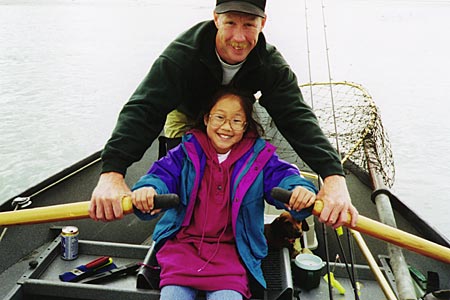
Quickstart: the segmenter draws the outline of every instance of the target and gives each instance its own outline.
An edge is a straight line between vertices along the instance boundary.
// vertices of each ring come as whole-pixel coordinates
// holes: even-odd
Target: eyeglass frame
[[[237,129],[235,128],[234,128],[232,120],[227,118],[221,114],[215,113],[208,115],[208,120],[211,120],[211,125],[218,128],[222,126],[228,121],[229,125],[230,123],[230,128],[235,131],[242,131],[246,129],[247,123],[246,121],[242,122],[242,127]],[[220,123],[217,123],[218,120],[214,118],[214,115],[217,116],[223,117],[223,121],[219,124]],[[212,123],[216,122],[215,124]],[[235,123],[234,125],[236,125]]]

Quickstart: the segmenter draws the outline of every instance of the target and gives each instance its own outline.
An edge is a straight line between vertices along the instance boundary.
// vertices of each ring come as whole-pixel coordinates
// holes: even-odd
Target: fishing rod
[[[342,160],[339,143],[339,138],[337,124],[333,89],[331,73],[331,65],[329,55],[327,32],[326,27],[327,27],[325,15],[325,7],[324,0],[321,1],[321,6],[323,29],[328,75],[331,102],[332,106],[332,112],[335,136],[335,140],[337,152],[341,160]],[[310,53],[309,33],[308,14],[308,9],[307,0],[304,0],[305,14],[305,22],[306,40],[308,60],[308,70],[310,86],[311,106],[314,110],[314,102],[312,88],[312,77]],[[355,295],[355,299],[359,300],[358,289],[356,279],[356,275],[354,263],[354,257],[353,246],[348,229],[346,235],[350,257],[351,275],[349,271],[349,278]],[[330,268],[328,241],[327,230],[326,226],[322,223],[322,227],[323,237],[325,245],[324,244],[326,255],[326,267],[329,280],[331,275]],[[333,299],[331,279],[328,281],[329,300]],[[342,254],[344,254],[343,248],[336,230],[336,237],[340,246]],[[346,268],[348,266],[347,261],[345,261]],[[319,186],[322,181],[319,180]]]

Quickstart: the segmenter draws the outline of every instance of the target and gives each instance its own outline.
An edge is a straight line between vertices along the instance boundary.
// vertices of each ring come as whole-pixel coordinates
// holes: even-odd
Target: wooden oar
[[[359,216],[355,227],[350,227],[350,222],[351,218],[349,213],[345,226],[374,237],[418,253],[450,264],[450,248],[445,247],[414,235],[363,216]],[[319,216],[324,206],[323,200],[317,200],[314,205],[313,214]]]
[[[31,224],[50,222],[68,220],[73,220],[87,218],[89,217],[89,207],[90,201],[85,201],[83,202],[79,202],[27,209],[5,212],[0,213],[0,226],[5,226]],[[156,195],[154,201],[155,208],[166,208],[175,207],[179,202],[178,196],[174,194],[162,194],[160,195]],[[131,197],[126,196],[122,198],[122,206],[124,214],[128,214],[133,212],[133,207]]]
[[[415,252],[446,263],[450,263],[450,248],[445,247],[414,235],[398,229],[373,220],[360,215],[355,227],[351,227],[351,217],[349,213],[345,226],[360,232]],[[272,197],[286,203],[286,196],[289,203],[290,192],[276,187],[272,192]],[[313,210],[314,216],[319,216],[325,206],[322,200],[316,200]]]

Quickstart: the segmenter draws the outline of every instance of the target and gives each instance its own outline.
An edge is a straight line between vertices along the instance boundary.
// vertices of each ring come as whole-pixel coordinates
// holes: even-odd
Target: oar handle
[[[292,192],[282,188],[276,187],[271,190],[271,196],[275,199],[280,201],[283,203],[287,204],[289,203]],[[318,199],[317,199],[314,204],[313,213],[315,216],[319,216],[324,207],[324,204],[322,200]],[[348,224],[350,224],[350,219],[348,219]]]
[[[379,239],[396,245],[443,262],[450,263],[450,248],[445,247],[414,235],[395,228],[360,215],[354,228],[350,226],[351,220],[350,214],[348,214],[347,220],[344,225],[345,226]],[[288,203],[292,192],[279,188],[274,188],[271,192],[272,197],[284,203]],[[316,216],[320,216],[325,204],[322,200],[318,199],[314,203],[313,214]]]
[[[180,200],[178,195],[176,194],[159,194],[154,196],[154,209],[168,209],[176,207],[180,204]]]
[[[288,205],[292,192],[290,191],[282,188],[276,187],[271,190],[271,196],[275,199],[280,201]]]
[[[154,196],[154,209],[168,209],[173,208],[178,206],[180,202],[179,197],[177,194],[158,194]],[[133,212],[134,208],[133,207],[132,200],[131,196],[127,195],[123,196],[121,200],[122,202],[122,206],[124,214],[127,214]]]
[[[321,213],[325,206],[323,200],[320,199],[316,199],[313,209],[313,214],[316,216],[320,216]],[[353,228],[350,226],[351,222],[351,216],[348,212],[347,219],[347,220],[344,225],[348,227]],[[358,225],[358,222],[357,223]]]
[[[15,225],[32,224],[50,222],[81,219],[89,217],[89,211],[90,201],[82,201],[84,202],[79,202],[64,204],[35,208],[4,212],[0,212],[0,226],[8,226]],[[154,201],[155,209],[162,208],[170,208],[178,206],[179,202],[179,197],[175,194],[161,194],[155,196]],[[133,206],[131,196],[124,196],[121,200],[124,214],[128,214],[133,212]]]
[[[292,192],[282,188],[276,187],[271,190],[271,196],[275,199],[280,201],[283,203],[287,204],[289,203]],[[324,207],[324,204],[322,200],[318,199],[315,202],[313,210],[313,214],[317,216],[319,216]],[[350,224],[350,221],[347,223]]]
[[[133,212],[133,205],[131,196],[125,195],[127,196],[122,196],[121,200],[122,204],[122,209],[124,214],[128,214],[132,212]]]

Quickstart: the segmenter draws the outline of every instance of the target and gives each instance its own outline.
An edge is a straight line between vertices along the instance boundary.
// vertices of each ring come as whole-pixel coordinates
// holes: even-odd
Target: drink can
[[[62,228],[61,237],[61,255],[62,259],[67,260],[73,260],[77,258],[78,256],[78,236],[79,232],[77,227],[73,226],[66,226]]]

